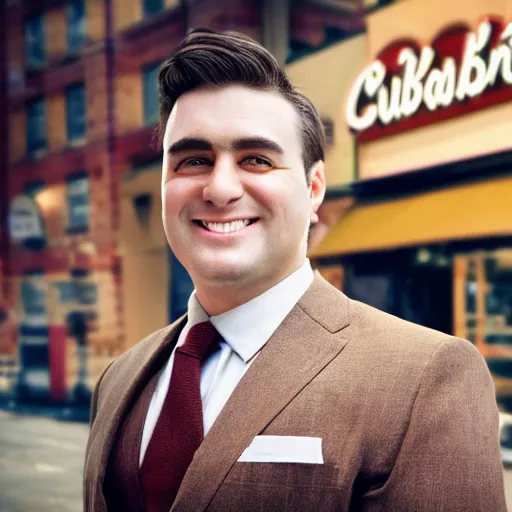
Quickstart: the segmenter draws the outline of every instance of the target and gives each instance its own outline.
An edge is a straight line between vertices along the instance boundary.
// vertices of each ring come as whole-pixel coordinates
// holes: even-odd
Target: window
[[[20,296],[24,314],[28,317],[42,317],[42,323],[46,323],[47,319],[47,306],[48,284],[42,271],[26,272],[20,284]]]
[[[66,110],[67,132],[68,141],[75,141],[84,138],[86,134],[86,108],[85,87],[83,83],[70,85],[66,90]]]
[[[30,66],[36,66],[44,64],[45,56],[44,34],[43,17],[40,13],[39,15],[27,19],[25,23],[25,56],[26,64]]]
[[[46,148],[46,130],[45,107],[44,99],[41,98],[30,102],[27,106],[27,152],[30,154],[42,150]]]
[[[287,64],[362,33],[366,30],[363,3],[367,4],[368,0],[359,0],[352,2],[340,2],[336,0],[297,0],[290,3],[289,34]],[[353,9],[346,8],[351,3],[361,6]]]
[[[46,232],[45,232],[43,211],[41,209],[40,194],[44,194],[47,190],[45,182],[41,180],[33,180],[25,184],[23,191],[23,195],[27,196],[34,201],[27,201],[26,198],[20,199],[19,203],[15,200],[11,211],[10,226],[16,233],[16,239],[20,241],[23,248],[29,251],[39,251],[45,248],[46,244]]]
[[[143,13],[144,17],[148,17],[156,14],[160,12],[164,9],[164,0],[143,0]]]
[[[158,101],[158,95],[157,78],[161,63],[156,64],[152,64],[143,68],[143,101],[144,123],[147,126],[155,123],[158,119],[158,110],[159,106]]]
[[[85,4],[84,0],[70,0],[67,6],[67,10],[66,14],[67,18],[67,36],[68,52],[73,53],[79,51],[86,41],[86,25]]]
[[[98,293],[97,284],[83,279],[84,276],[74,276],[72,271],[71,279],[67,281],[60,281],[53,283],[55,287],[57,287],[59,291],[61,303],[67,305],[76,305],[95,306],[98,301]]]
[[[87,231],[89,226],[89,214],[90,210],[89,205],[89,183],[88,176],[82,173],[68,178],[67,192],[68,200],[68,231],[77,232]]]

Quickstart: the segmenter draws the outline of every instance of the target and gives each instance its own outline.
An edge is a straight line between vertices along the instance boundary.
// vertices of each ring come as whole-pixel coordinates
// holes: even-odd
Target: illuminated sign
[[[481,22],[476,31],[470,31],[464,26],[452,26],[440,33],[429,46],[421,46],[412,40],[401,40],[390,45],[357,77],[348,97],[346,108],[346,119],[351,130],[356,133],[359,141],[363,142],[428,124],[505,101],[512,101],[512,21],[507,26],[495,19]]]

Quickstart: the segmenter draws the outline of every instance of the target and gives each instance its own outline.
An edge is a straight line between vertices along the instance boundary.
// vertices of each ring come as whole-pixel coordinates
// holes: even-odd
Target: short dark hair
[[[301,124],[302,157],[306,174],[317,161],[324,160],[325,140],[323,128],[318,112],[309,99],[296,90],[274,57],[261,45],[245,35],[231,31],[221,33],[206,29],[197,29],[190,32],[169,58],[162,66],[158,77],[160,108],[159,139],[161,143],[169,116],[176,101],[182,94],[203,86],[218,87],[236,83],[257,89],[278,92],[293,105],[299,116]]]

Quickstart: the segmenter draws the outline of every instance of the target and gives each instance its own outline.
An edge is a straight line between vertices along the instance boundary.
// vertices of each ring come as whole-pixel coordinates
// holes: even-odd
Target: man
[[[85,465],[85,510],[90,511],[318,511],[505,511],[496,404],[492,380],[480,354],[470,343],[398,319],[348,298],[313,272],[306,257],[308,232],[325,193],[323,135],[318,115],[311,103],[294,89],[271,55],[256,43],[238,34],[195,31],[188,36],[162,68],[159,77],[163,147],[162,191],[164,228],[171,249],[191,275],[195,288],[185,317],[146,338],[114,362],[104,373],[93,396],[90,436]]]

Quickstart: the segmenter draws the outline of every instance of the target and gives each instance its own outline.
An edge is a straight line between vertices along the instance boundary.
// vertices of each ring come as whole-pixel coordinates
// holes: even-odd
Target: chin
[[[196,261],[195,269],[195,273],[202,280],[207,281],[213,284],[228,285],[234,285],[253,280],[261,273],[262,265],[257,262],[250,262],[245,258],[239,256],[236,260],[229,258],[224,259],[216,258],[209,258],[203,257],[200,261]]]
[[[247,268],[241,268],[238,264],[237,266],[231,265],[212,265],[202,270],[201,274],[203,279],[210,281],[212,283],[228,285],[240,284],[242,282],[246,281],[249,277],[254,276],[254,271],[252,271]]]

